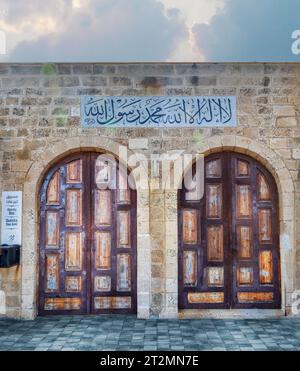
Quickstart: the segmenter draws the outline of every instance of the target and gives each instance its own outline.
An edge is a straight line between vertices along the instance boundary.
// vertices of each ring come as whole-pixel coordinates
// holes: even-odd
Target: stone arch
[[[21,317],[24,319],[32,319],[36,317],[37,313],[38,256],[38,229],[39,225],[38,212],[38,195],[41,183],[46,172],[50,169],[52,165],[71,154],[76,152],[89,151],[93,151],[101,153],[110,153],[119,159],[119,143],[107,138],[98,136],[96,137],[67,138],[60,141],[50,147],[46,147],[40,157],[32,163],[27,172],[23,190],[23,242],[21,256]],[[149,191],[139,187],[139,179],[134,177],[137,190],[137,244],[138,286],[137,290],[138,298],[138,315],[141,317],[148,317],[150,300],[149,296],[150,290],[148,279],[152,267],[144,262],[151,262],[147,258],[150,254],[150,226],[139,220],[149,212]],[[134,154],[128,150],[128,155]],[[145,216],[143,220],[149,220]]]
[[[294,184],[290,173],[284,162],[277,153],[258,141],[245,137],[233,135],[224,135],[220,136],[213,136],[209,138],[205,138],[205,143],[199,145],[195,144],[189,149],[190,153],[197,153],[206,156],[210,154],[225,151],[229,151],[243,153],[257,160],[267,168],[274,178],[277,186],[279,198],[280,240],[281,268],[282,309],[286,312],[290,313],[292,302],[292,294],[295,288],[296,270],[295,217],[295,195]],[[177,191],[181,187],[183,176],[192,165],[192,161],[185,166],[182,173],[182,177],[178,177],[173,189],[166,189],[166,206],[169,210],[168,217],[166,221],[166,231],[174,230],[173,234],[167,233],[168,244],[177,249],[178,244],[177,229]],[[171,292],[166,290],[166,296],[177,296],[177,288],[178,286],[177,277],[173,276]],[[175,250],[171,258],[169,254],[166,255],[166,269],[171,264],[175,264]],[[175,305],[171,311],[175,312]],[[177,263],[177,250],[176,252],[176,265]],[[172,278],[169,275],[168,279]]]

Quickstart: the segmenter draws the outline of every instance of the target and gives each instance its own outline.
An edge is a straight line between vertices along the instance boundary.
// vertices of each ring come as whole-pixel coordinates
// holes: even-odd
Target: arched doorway
[[[39,194],[40,227],[39,256],[39,315],[49,314],[122,313],[136,313],[136,192],[123,186],[127,183],[126,170],[112,156],[99,154],[92,152],[82,152],[69,156],[53,166],[44,177]]]
[[[187,190],[183,186],[178,195],[179,266],[179,309],[246,308],[281,308],[280,283],[279,227],[278,214],[278,197],[276,184],[272,176],[259,162],[248,156],[230,152],[222,152],[207,156],[205,160],[205,189],[204,196],[201,201],[193,201],[186,197]]]

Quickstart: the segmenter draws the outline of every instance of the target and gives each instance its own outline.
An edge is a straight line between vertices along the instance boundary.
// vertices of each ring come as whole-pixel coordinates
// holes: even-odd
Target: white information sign
[[[21,245],[22,239],[21,233],[22,231],[22,191],[10,191],[8,192],[2,192],[2,217],[1,240],[1,244],[6,244],[10,245],[15,244]]]

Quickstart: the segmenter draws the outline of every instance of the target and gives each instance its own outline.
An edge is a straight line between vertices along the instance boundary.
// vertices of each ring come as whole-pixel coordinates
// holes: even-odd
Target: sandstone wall
[[[130,138],[148,138],[148,148],[145,153],[154,152],[161,153],[167,150],[193,148],[199,147],[209,138],[216,138],[216,143],[221,142],[223,135],[232,137],[232,147],[240,145],[233,139],[237,136],[251,139],[271,150],[281,158],[293,181],[294,189],[284,189],[285,179],[281,179],[283,191],[290,200],[290,208],[285,215],[290,214],[283,222],[295,221],[296,238],[294,242],[296,254],[295,287],[300,288],[300,64],[205,64],[56,64],[40,65],[0,64],[0,190],[22,190],[27,173],[34,162],[38,160],[45,149],[50,148],[59,141],[71,137],[108,137],[127,146]],[[133,129],[84,129],[80,127],[80,118],[71,116],[71,107],[79,107],[80,95],[236,95],[238,104],[238,124],[237,128],[169,129]],[[150,195],[151,271],[151,314],[158,315],[162,314],[168,305],[176,305],[176,299],[168,297],[169,273],[175,267],[168,265],[167,247],[176,211],[171,210],[168,217],[168,196],[160,191],[153,191]],[[21,267],[0,270],[0,289],[6,293],[6,314],[11,317],[19,317],[21,301]]]

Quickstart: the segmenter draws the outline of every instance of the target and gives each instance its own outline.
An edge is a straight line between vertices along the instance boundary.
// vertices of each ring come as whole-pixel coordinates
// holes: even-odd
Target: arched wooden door
[[[110,156],[99,161],[97,153],[80,153],[69,157],[65,159],[51,169],[45,177],[40,190],[40,232],[39,301],[39,314],[64,314],[107,313],[136,313],[136,191],[119,187],[119,180],[126,183],[126,170],[122,170]],[[117,189],[104,189],[106,184],[116,182]]]
[[[187,200],[185,187],[179,191],[179,305],[179,309],[214,308],[280,308],[281,303],[280,292],[280,269],[278,219],[278,200],[276,184],[270,173],[257,161],[247,156],[235,153],[225,152],[208,156],[205,160],[205,191],[203,199],[197,202]]]

